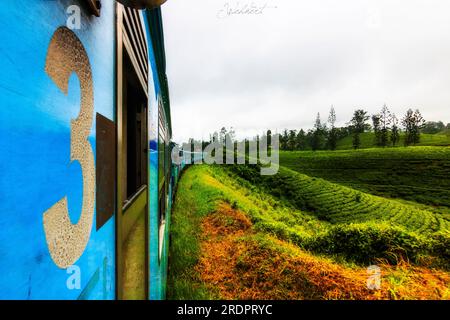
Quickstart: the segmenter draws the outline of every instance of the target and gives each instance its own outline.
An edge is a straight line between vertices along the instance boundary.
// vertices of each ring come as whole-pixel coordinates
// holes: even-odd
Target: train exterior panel
[[[0,46],[0,263],[0,299],[125,299],[128,281],[137,281],[123,274],[132,273],[125,264],[130,254],[127,249],[135,231],[134,225],[142,215],[145,251],[139,254],[144,258],[138,281],[145,292],[129,298],[164,299],[165,290],[171,202],[174,176],[167,146],[171,137],[170,114],[165,68],[161,13],[159,8],[139,11],[126,8],[112,0],[102,0],[99,12],[91,0],[44,0],[22,1],[6,0],[0,7],[0,23],[2,27]],[[161,189],[160,182],[164,177],[165,184]]]

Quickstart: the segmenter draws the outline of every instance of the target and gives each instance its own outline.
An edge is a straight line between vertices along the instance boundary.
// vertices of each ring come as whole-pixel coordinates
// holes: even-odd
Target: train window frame
[[[117,160],[116,209],[116,297],[121,300],[127,295],[124,290],[125,280],[124,275],[128,272],[125,266],[125,253],[123,245],[140,217],[144,216],[144,225],[145,249],[149,245],[149,228],[148,224],[149,218],[149,174],[148,159],[149,155],[148,144],[149,125],[148,112],[149,108],[148,77],[147,71],[150,66],[148,55],[148,44],[143,13],[139,11],[125,7],[119,3],[116,3],[116,70],[116,91],[117,151],[116,156]],[[123,187],[127,184],[124,170],[126,160],[124,152],[126,145],[125,137],[127,130],[124,124],[126,115],[124,110],[128,102],[126,96],[127,76],[126,59],[129,59],[129,66],[134,72],[135,79],[134,84],[136,89],[143,94],[145,101],[141,101],[146,110],[141,113],[141,120],[145,118],[145,125],[141,124],[145,129],[145,134],[140,136],[145,143],[140,144],[140,150],[145,153],[135,157],[145,158],[146,171],[140,174],[146,185],[141,186],[134,195],[129,196]],[[149,265],[149,252],[145,250],[143,284],[145,288],[145,299],[148,299],[149,277],[148,271]]]
[[[117,76],[121,77],[120,86],[120,92],[119,103],[123,103],[127,99],[126,94],[126,83],[132,73],[137,79],[134,80],[135,87],[139,87],[143,91],[138,90],[143,94],[145,99],[144,108],[146,111],[142,113],[141,121],[145,120],[145,132],[146,140],[148,140],[148,120],[147,116],[148,108],[148,71],[149,67],[148,52],[148,42],[142,18],[138,10],[125,7],[121,4],[117,4],[118,28],[118,44],[121,48],[120,53],[120,74]],[[123,190],[118,190],[121,194],[121,202],[123,210],[133,202],[133,201],[142,191],[144,184],[134,190],[136,191],[133,195],[129,195],[127,191],[123,197]],[[148,141],[144,141],[141,146],[145,145],[142,151],[147,153],[148,158]],[[148,169],[145,164],[146,174],[141,174],[141,178],[145,176],[147,182],[144,186],[148,186]],[[123,133],[123,124],[122,122],[121,133]],[[127,67],[132,72],[127,72]],[[122,117],[121,121],[125,122]],[[122,111],[121,118],[124,112]],[[121,187],[124,184],[120,183]],[[124,162],[122,157],[122,164]]]
[[[132,67],[129,53],[124,51],[123,56],[123,87],[122,91],[125,108],[123,110],[124,120],[122,126],[122,131],[125,132],[122,143],[125,144],[124,161],[123,173],[126,179],[122,185],[123,189],[120,192],[125,192],[122,197],[124,208],[143,191],[141,190],[148,185],[148,175],[147,160],[145,155],[148,150],[145,137],[148,137],[147,107],[148,103],[148,98],[143,90],[139,85],[135,69]]]

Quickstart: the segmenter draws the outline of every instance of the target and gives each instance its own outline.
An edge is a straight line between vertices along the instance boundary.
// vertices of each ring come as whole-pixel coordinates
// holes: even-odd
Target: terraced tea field
[[[445,207],[450,207],[450,147],[410,147],[406,148],[378,148],[359,150],[304,152],[280,152],[280,164],[301,173],[351,187],[358,190],[385,197],[399,198],[437,207],[442,206],[444,210],[448,212]]]
[[[449,221],[440,214],[418,208],[413,205],[364,193],[320,179],[301,174],[281,166],[278,175],[261,177],[256,166],[202,166],[190,167],[181,179],[173,213],[171,261],[169,268],[169,297],[173,299],[212,299],[216,298],[241,299],[403,299],[413,298],[436,299],[448,298],[450,279],[447,271],[450,259]],[[383,270],[383,284],[381,290],[369,291],[366,285],[367,276],[366,266],[377,263]]]

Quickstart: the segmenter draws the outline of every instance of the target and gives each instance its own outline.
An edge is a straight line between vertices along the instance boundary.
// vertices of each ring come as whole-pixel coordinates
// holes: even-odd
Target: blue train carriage
[[[167,83],[165,72],[165,57],[160,5],[164,0],[119,1],[105,0],[42,0],[24,1],[6,0],[0,6],[0,22],[3,31],[0,37],[0,240],[0,299],[163,299],[165,295],[168,237],[171,201],[171,167],[168,147],[172,133]]]

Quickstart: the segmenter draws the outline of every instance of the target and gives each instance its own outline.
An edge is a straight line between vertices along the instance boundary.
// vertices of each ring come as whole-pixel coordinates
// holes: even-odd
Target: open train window
[[[125,52],[123,61],[124,71],[123,97],[125,108],[123,108],[123,132],[124,166],[123,170],[124,174],[123,195],[123,199],[129,200],[145,186],[147,182],[147,159],[146,155],[147,151],[147,98],[143,91],[133,67],[129,56]]]
[[[149,216],[148,203],[148,80],[148,61],[147,42],[144,24],[144,15],[140,12],[117,4],[117,114],[117,193],[116,240],[117,296],[121,299],[148,299],[148,243],[149,239],[148,220]]]

